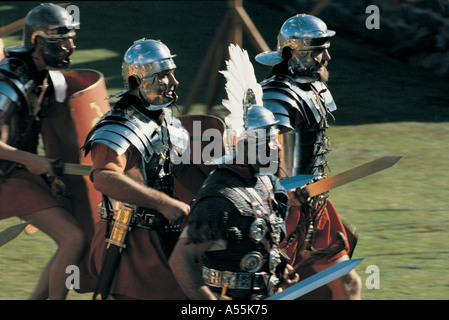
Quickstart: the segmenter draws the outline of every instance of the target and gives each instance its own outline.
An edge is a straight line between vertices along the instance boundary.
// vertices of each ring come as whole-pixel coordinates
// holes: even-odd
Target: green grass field
[[[366,259],[356,268],[363,281],[362,298],[367,300],[406,299],[449,299],[449,273],[447,266],[449,255],[449,216],[444,208],[449,195],[449,152],[449,113],[448,82],[429,73],[411,67],[406,62],[394,60],[383,55],[380,50],[338,32],[330,51],[332,58],[329,68],[331,75],[329,86],[338,106],[335,123],[331,122],[329,131],[332,147],[329,160],[332,175],[385,155],[403,155],[402,159],[392,168],[333,190],[330,197],[341,217],[357,228],[359,241],[353,257]],[[177,56],[180,109],[226,7],[226,1],[179,1],[97,2],[75,2],[80,7],[81,27],[76,38],[77,50],[72,68],[88,68],[102,71],[105,75],[109,93],[121,90],[120,64],[123,53],[134,40],[144,37],[162,39]],[[45,264],[56,249],[55,244],[42,232],[30,236],[23,234],[0,249],[0,300],[26,300],[32,291]],[[244,6],[268,44],[273,48],[280,24],[291,15],[276,10],[256,1],[244,1]],[[5,25],[22,17],[39,2],[1,2],[0,7],[0,24]],[[365,271],[372,265],[379,267],[380,289],[369,289],[364,285],[370,274]],[[4,39],[6,46],[20,43],[20,33]],[[17,218],[0,221],[0,230],[19,222]],[[257,77],[261,80],[268,71],[255,64]],[[70,293],[69,299],[90,299],[90,295]],[[255,53],[245,39],[244,46],[254,57]],[[201,112],[201,98],[194,112]]]

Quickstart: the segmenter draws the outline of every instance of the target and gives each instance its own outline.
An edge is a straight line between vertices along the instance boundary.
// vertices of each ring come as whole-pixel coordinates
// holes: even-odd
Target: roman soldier
[[[271,75],[261,82],[264,106],[274,113],[281,131],[282,148],[280,170],[278,174],[281,177],[290,177],[300,174],[315,175],[317,180],[326,177],[327,155],[330,150],[327,132],[329,118],[334,119],[332,114],[336,109],[336,104],[326,84],[329,74],[326,67],[331,58],[328,50],[331,38],[335,35],[335,31],[329,30],[322,20],[311,15],[299,14],[286,20],[279,31],[276,50],[258,54],[255,59],[261,64],[273,66]],[[328,199],[328,194],[323,194],[310,199],[298,199],[297,194],[291,193],[292,202],[288,220],[286,221],[288,237],[283,244],[283,249],[291,258],[293,264],[298,263],[309,255],[311,250],[327,247],[338,232],[342,232],[345,238],[355,239],[339,218],[332,204]],[[315,262],[314,269],[320,270],[342,259],[348,259],[356,241],[350,241],[351,245],[333,256]],[[331,285],[333,297],[357,297],[360,290],[355,290],[356,294],[351,295],[342,282],[334,281]],[[359,287],[358,277],[354,271],[346,276],[355,287]]]
[[[231,45],[229,49],[231,58],[227,63],[229,68],[223,72],[227,79],[226,89],[229,99],[222,102],[231,112],[224,121],[228,124],[225,140],[225,155],[207,162],[217,166],[204,183],[193,203],[187,226],[170,259],[170,265],[179,283],[189,299],[260,299],[276,293],[280,287],[297,280],[286,277],[289,271],[288,260],[279,247],[284,235],[283,225],[288,203],[288,196],[275,177],[278,164],[278,135],[277,122],[270,111],[263,107],[261,98],[262,90],[255,80],[254,73],[246,52],[235,46]],[[198,267],[196,259],[200,259],[202,265]]]
[[[66,277],[65,271],[68,265],[77,265],[86,244],[86,235],[70,211],[60,200],[54,189],[55,173],[53,169],[53,159],[38,154],[39,137],[41,133],[46,151],[49,147],[46,143],[49,133],[44,129],[53,113],[58,111],[59,104],[65,101],[67,96],[67,84],[61,71],[70,65],[70,58],[75,49],[73,38],[78,25],[63,8],[52,4],[42,4],[31,10],[26,16],[22,45],[5,48],[6,58],[0,62],[0,173],[0,215],[1,219],[17,216],[26,221],[32,221],[33,225],[54,239],[59,248],[45,269],[31,299],[65,299],[68,290],[65,283]]]
[[[101,219],[97,224],[91,247],[91,260],[92,272],[99,278],[94,293],[94,299],[180,299],[183,295],[168,266],[168,257],[180,234],[180,223],[190,211],[188,204],[173,198],[173,165],[174,157],[180,156],[188,149],[188,133],[171,111],[177,99],[176,90],[178,83],[174,75],[176,67],[172,54],[166,45],[158,40],[142,39],[136,41],[125,53],[122,65],[122,74],[125,86],[125,90],[115,96],[120,98],[113,108],[94,127],[87,137],[83,150],[92,157],[93,164],[90,176],[96,189],[102,193],[104,201],[100,209]]]

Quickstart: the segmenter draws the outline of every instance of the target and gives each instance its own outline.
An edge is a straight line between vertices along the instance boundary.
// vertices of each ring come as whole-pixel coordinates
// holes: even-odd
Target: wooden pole
[[[26,17],[25,17],[0,28],[0,38],[5,37],[11,34],[19,31],[23,29],[26,19]],[[56,4],[61,7],[65,8],[71,4],[69,3],[63,3],[61,4]]]
[[[270,50],[268,46],[250,18],[242,6],[243,0],[228,0],[228,8],[210,46],[207,53],[206,58],[201,66],[197,76],[193,82],[189,94],[186,98],[182,112],[184,115],[189,113],[193,104],[198,97],[208,76],[210,76],[209,83],[209,88],[206,99],[206,113],[210,113],[213,106],[217,98],[222,78],[219,70],[224,69],[225,61],[228,57],[228,47],[230,43],[242,45],[243,30],[250,41],[252,45],[256,50],[261,52]]]
[[[269,51],[270,49],[260,33],[259,32],[249,16],[243,7],[235,7],[235,12],[238,17],[238,21],[240,21],[243,25],[245,33],[248,37],[252,44],[254,48],[261,52]]]
[[[206,56],[205,60],[201,66],[197,76],[193,82],[191,88],[184,104],[183,114],[187,114],[190,110],[191,107],[199,95],[208,75],[209,71],[213,69],[214,57],[215,53],[219,48],[221,44],[220,41],[223,35],[228,27],[229,19],[229,15],[230,14],[226,13],[218,29]],[[214,71],[218,73],[218,69]]]
[[[315,16],[316,16],[332,1],[330,0],[322,0],[316,4],[309,12],[308,14]]]

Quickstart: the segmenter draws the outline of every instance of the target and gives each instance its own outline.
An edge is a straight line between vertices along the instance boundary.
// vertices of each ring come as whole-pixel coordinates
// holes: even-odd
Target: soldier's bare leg
[[[28,215],[20,217],[27,221],[32,221],[33,225],[52,238],[58,247],[57,251],[48,263],[42,274],[38,284],[30,299],[65,299],[68,292],[65,282],[67,277],[66,270],[67,266],[77,264],[81,256],[86,245],[84,234],[68,211],[60,207],[53,207]]]

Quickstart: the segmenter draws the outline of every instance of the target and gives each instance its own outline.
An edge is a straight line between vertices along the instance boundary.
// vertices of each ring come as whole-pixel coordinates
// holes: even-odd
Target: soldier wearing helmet
[[[56,104],[65,101],[67,90],[65,79],[60,70],[70,65],[70,56],[75,48],[73,40],[76,25],[64,8],[52,4],[42,4],[31,10],[26,17],[22,45],[5,48],[6,58],[0,62],[0,218],[4,219],[13,216],[18,216],[24,220],[31,220],[33,225],[53,238],[59,247],[44,271],[31,299],[65,299],[68,290],[65,284],[67,265],[77,265],[86,243],[85,235],[71,214],[51,192],[49,175],[53,177],[52,160],[37,154],[39,135],[42,134],[45,150],[50,150],[46,144],[47,132],[41,129],[53,112]]]
[[[279,248],[283,235],[283,223],[288,205],[288,197],[285,191],[278,183],[274,175],[277,170],[277,157],[265,160],[261,159],[258,154],[260,149],[263,153],[269,150],[277,156],[279,149],[277,123],[272,113],[262,106],[257,86],[247,87],[235,79],[241,79],[252,73],[244,71],[252,69],[252,64],[228,78],[226,86],[230,100],[224,102],[229,108],[232,114],[225,119],[231,129],[233,144],[227,145],[229,151],[223,157],[212,160],[207,164],[214,164],[218,167],[208,176],[194,201],[187,225],[169,261],[171,267],[179,283],[189,299],[259,299],[273,294],[282,286],[297,282],[298,278],[287,279],[291,268]],[[248,65],[249,61],[244,59],[244,63],[237,63],[239,49],[231,45],[231,63],[241,66]],[[269,166],[273,160],[276,164],[275,169]],[[196,259],[201,259],[202,266],[198,266]],[[257,153],[252,160],[251,153]],[[238,69],[230,69],[227,74]],[[242,154],[241,162],[238,155]]]
[[[164,76],[163,72],[170,72],[176,68],[173,58],[175,57],[164,44],[158,41],[150,40],[145,41],[137,41],[125,54],[122,66],[122,73],[126,88],[133,89],[138,86],[138,90],[139,96],[144,106],[149,110],[158,110],[167,107],[176,102],[177,96],[175,91],[177,86],[176,78],[171,79],[171,87],[163,81],[162,76]],[[134,78],[130,82],[130,77]]]
[[[168,46],[157,40],[142,39],[135,42],[125,53],[122,68],[125,90],[118,94],[120,98],[113,108],[94,127],[87,137],[84,147],[86,154],[90,153],[93,163],[91,175],[95,188],[103,194],[103,205],[100,211],[102,220],[98,222],[96,232],[92,241],[91,252],[93,271],[98,277],[98,284],[94,294],[94,299],[177,299],[182,297],[182,293],[172,275],[167,262],[172,248],[180,233],[180,223],[190,211],[190,206],[173,198],[173,156],[179,155],[186,151],[189,137],[187,132],[182,126],[180,120],[173,116],[171,109],[176,100],[176,90],[178,83],[174,75],[176,67]],[[117,240],[112,230],[120,225],[117,209],[124,206],[131,208],[131,220],[126,230],[131,229],[126,239]],[[118,245],[124,248],[118,264],[114,265],[110,283],[103,276],[103,269],[111,268],[111,261],[104,257],[110,248]],[[105,234],[109,244],[104,241]]]
[[[74,21],[70,14],[64,9],[56,5],[50,4],[43,4],[30,11],[26,18],[25,25],[23,32],[23,41],[22,45],[8,48],[7,52],[10,54],[16,54],[34,51],[33,57],[41,64],[44,69],[61,69],[69,66],[70,62],[70,56],[76,48],[72,39],[76,34],[75,29],[79,28],[79,23]]]
[[[307,14],[298,14],[286,20],[280,30],[277,40],[277,47],[275,51],[259,53],[255,59],[261,64],[273,66],[271,75],[262,82],[264,106],[271,111],[279,122],[283,152],[280,157],[280,176],[289,177],[301,174],[311,174],[320,179],[325,177],[327,164],[326,157],[329,151],[329,139],[327,135],[328,119],[336,109],[336,104],[326,84],[329,74],[326,67],[331,58],[328,50],[331,38],[335,35],[335,31],[329,30],[321,19]],[[299,263],[310,250],[327,247],[336,233],[340,231],[346,236],[354,237],[339,218],[332,204],[327,198],[327,193],[311,199],[298,201],[298,197],[292,192],[290,212],[286,222],[288,237],[283,244],[283,250],[289,254],[293,264]],[[356,299],[360,297],[360,280],[353,270],[342,280],[332,282],[326,293],[320,292],[315,298]],[[320,271],[335,263],[348,258],[356,243],[352,243],[343,250],[332,257],[315,262],[313,267],[315,271]]]

